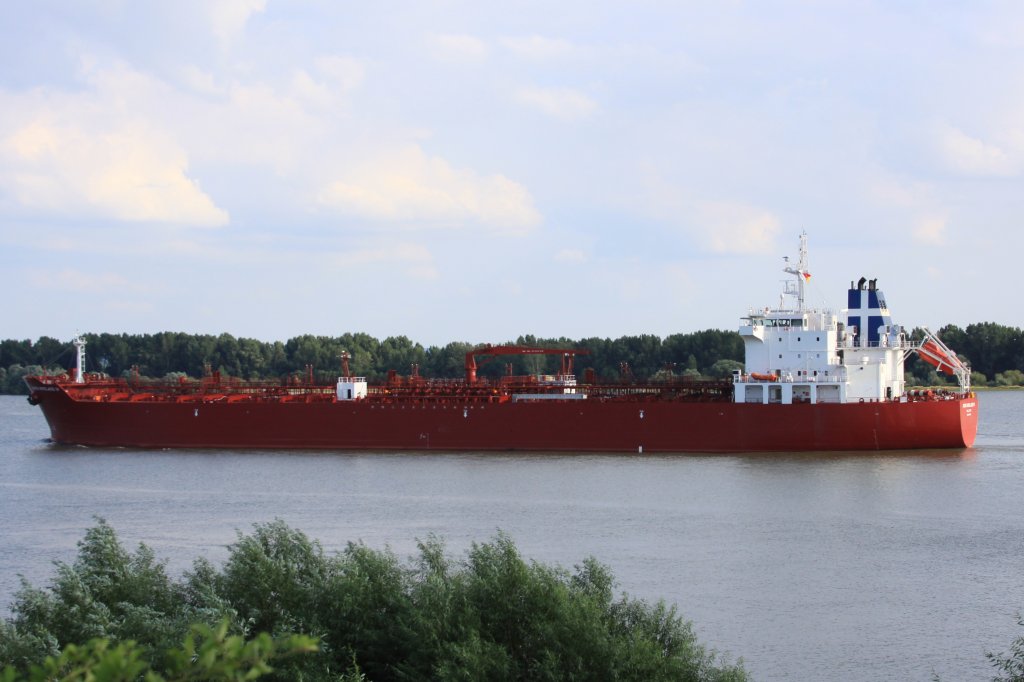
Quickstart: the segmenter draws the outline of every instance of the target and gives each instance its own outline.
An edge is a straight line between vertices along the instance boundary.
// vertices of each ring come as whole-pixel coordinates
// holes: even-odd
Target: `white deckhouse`
[[[911,352],[920,351],[920,346],[910,341],[902,327],[893,324],[884,296],[876,286],[876,280],[852,282],[848,294],[848,307],[839,314],[829,310],[805,307],[805,285],[810,276],[807,262],[806,235],[800,235],[799,260],[794,266],[787,261],[784,271],[795,278],[785,283],[778,308],[753,309],[742,320],[739,330],[745,345],[745,371],[734,373],[734,401],[740,403],[836,403],[905,400],[904,361]],[[927,339],[940,349],[960,380],[962,391],[969,389],[969,371],[944,344],[926,329]]]

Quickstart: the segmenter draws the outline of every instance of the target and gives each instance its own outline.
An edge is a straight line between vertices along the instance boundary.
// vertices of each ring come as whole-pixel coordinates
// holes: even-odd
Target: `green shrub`
[[[1010,369],[995,375],[994,382],[996,386],[1020,386],[1024,385],[1024,372],[1016,369]]]
[[[221,570],[201,559],[179,581],[172,581],[144,544],[133,553],[124,550],[111,527],[101,520],[80,543],[74,564],[58,564],[57,573],[47,590],[24,584],[13,605],[14,616],[0,627],[0,662],[31,676],[33,670],[68,671],[81,664],[126,675],[108,679],[192,679],[173,675],[193,674],[214,679],[242,679],[215,675],[267,675],[278,680],[479,680],[596,680],[619,679],[676,680],[744,680],[742,667],[720,662],[697,642],[692,627],[671,607],[615,596],[613,575],[594,559],[587,559],[572,572],[524,560],[509,537],[499,533],[491,542],[474,544],[461,562],[447,556],[442,543],[434,537],[420,543],[418,556],[404,564],[393,553],[351,543],[337,555],[326,556],[319,544],[281,521],[258,525],[229,547],[229,556]],[[281,652],[312,651],[311,640],[293,640],[290,633],[302,633],[319,641],[319,649],[307,655],[278,657]],[[198,661],[222,667],[188,668],[188,661]]]
[[[1010,652],[997,654],[989,652],[985,655],[991,663],[1000,673],[999,677],[993,678],[993,682],[1024,682],[1024,635],[1020,635],[1012,642]],[[1018,616],[1018,625],[1024,628],[1024,618]]]
[[[293,655],[315,652],[317,648],[315,641],[308,637],[293,635],[275,640],[265,633],[247,641],[238,635],[228,636],[228,624],[226,620],[215,629],[201,624],[193,626],[181,645],[168,651],[166,668],[161,673],[154,671],[145,656],[145,650],[132,640],[116,643],[106,638],[95,638],[82,645],[69,644],[58,655],[46,657],[41,664],[30,666],[27,672],[19,673],[14,667],[7,667],[0,676],[1,682],[50,682],[54,680],[92,682],[132,682],[143,679],[147,682],[183,682],[196,680],[231,681],[252,680],[272,672],[271,661]]]

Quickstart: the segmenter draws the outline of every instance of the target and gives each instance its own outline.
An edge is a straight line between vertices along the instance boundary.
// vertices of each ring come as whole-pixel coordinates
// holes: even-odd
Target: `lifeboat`
[[[749,376],[753,379],[761,381],[767,381],[774,382],[778,381],[778,377],[774,374],[752,373]]]
[[[933,366],[939,371],[951,376],[955,375],[955,368],[959,361],[950,357],[950,354],[931,339],[927,339],[918,350],[918,354],[921,359]]]

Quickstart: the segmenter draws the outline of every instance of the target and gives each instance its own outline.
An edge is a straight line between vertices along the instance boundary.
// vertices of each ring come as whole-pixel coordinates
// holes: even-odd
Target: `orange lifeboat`
[[[955,374],[955,364],[946,351],[930,339],[925,341],[918,350],[918,354],[921,359],[935,367],[937,371],[939,371],[951,376]]]
[[[778,381],[778,376],[771,374],[755,373],[751,373],[750,377],[756,380],[763,381],[767,381],[774,382]]]

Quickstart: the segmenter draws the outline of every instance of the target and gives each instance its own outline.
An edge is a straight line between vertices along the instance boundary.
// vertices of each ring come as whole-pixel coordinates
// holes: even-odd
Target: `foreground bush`
[[[273,671],[270,662],[277,658],[317,651],[315,640],[297,634],[276,641],[264,633],[248,641],[239,636],[227,635],[228,625],[225,620],[216,630],[200,624],[195,626],[180,647],[168,651],[169,663],[163,674],[154,671],[136,642],[130,641],[114,644],[109,639],[96,638],[81,646],[69,643],[58,656],[48,656],[40,665],[31,665],[27,671],[20,674],[12,667],[6,668],[0,676],[0,682],[41,682],[60,681],[131,682],[142,679],[146,682],[182,682],[204,680],[253,680]],[[358,682],[357,676],[349,681]]]
[[[1024,634],[1013,640],[1009,653],[988,653],[987,657],[994,667],[1001,673],[993,679],[994,682],[1024,682]],[[1018,625],[1024,628],[1024,617],[1018,616]]]
[[[14,616],[0,627],[0,663],[25,674],[35,666],[73,665],[76,656],[95,661],[95,654],[110,655],[132,667],[134,679],[144,673],[179,680],[183,662],[202,659],[180,644],[197,622],[205,642],[230,640],[236,654],[248,641],[283,642],[282,649],[259,649],[266,655],[234,676],[195,673],[200,679],[250,679],[266,673],[280,680],[366,679],[371,680],[559,680],[564,679],[745,680],[743,668],[721,662],[698,643],[691,626],[671,607],[615,596],[611,572],[591,558],[571,572],[523,560],[511,540],[500,534],[489,543],[474,544],[462,561],[450,559],[436,538],[421,543],[415,560],[403,564],[391,553],[352,543],[336,555],[326,556],[318,543],[280,521],[256,526],[250,535],[240,535],[220,570],[201,558],[180,580],[172,580],[144,544],[133,553],[125,550],[111,527],[101,520],[82,540],[74,564],[59,564],[50,586],[43,590],[24,583],[12,608]],[[269,663],[272,656],[311,648],[311,640],[288,640],[290,633],[302,633],[319,641],[319,650]],[[65,679],[56,673],[37,679]]]

